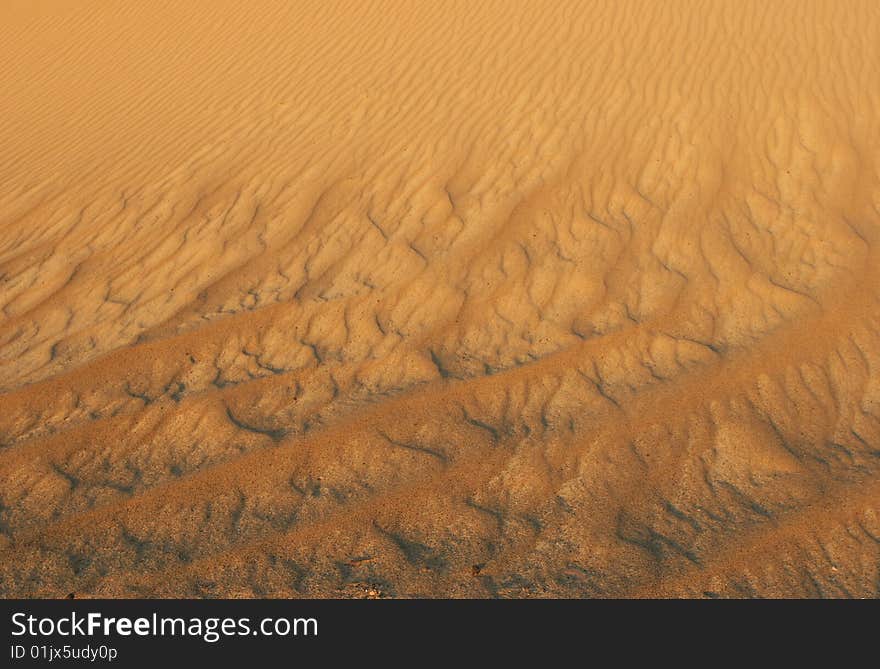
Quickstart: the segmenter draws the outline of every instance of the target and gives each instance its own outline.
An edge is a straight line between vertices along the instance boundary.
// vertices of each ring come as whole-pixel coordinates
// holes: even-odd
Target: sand
[[[880,6],[876,1],[490,2],[140,2],[3,0],[0,95],[0,595],[31,597],[573,597],[878,596],[880,569]]]

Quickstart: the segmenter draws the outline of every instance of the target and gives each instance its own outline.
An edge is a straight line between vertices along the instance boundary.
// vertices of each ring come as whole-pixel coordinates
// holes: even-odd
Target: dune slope
[[[0,596],[489,597],[877,596],[880,579],[880,7],[877,2],[567,2],[109,2],[53,3],[7,0],[1,4],[0,127]]]

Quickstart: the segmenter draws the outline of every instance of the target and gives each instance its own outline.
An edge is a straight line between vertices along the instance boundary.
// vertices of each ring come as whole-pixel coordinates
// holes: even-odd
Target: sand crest
[[[43,2],[4,0],[0,95],[0,596],[96,596],[395,597],[878,596],[880,529],[880,4],[871,1],[499,2]]]

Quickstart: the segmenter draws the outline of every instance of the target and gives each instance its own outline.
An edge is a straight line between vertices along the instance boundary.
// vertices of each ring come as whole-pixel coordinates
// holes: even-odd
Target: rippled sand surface
[[[4,0],[0,9],[0,473],[0,593],[4,596],[485,597],[584,596],[878,596],[880,559],[880,4],[869,1],[497,2],[142,2]]]

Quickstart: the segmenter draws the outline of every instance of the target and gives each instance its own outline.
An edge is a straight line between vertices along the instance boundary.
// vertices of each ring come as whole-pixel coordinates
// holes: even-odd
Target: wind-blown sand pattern
[[[108,596],[359,597],[448,596],[878,596],[880,565],[880,5],[876,2],[272,2],[44,2],[5,0],[0,11],[0,432],[0,594],[7,597]]]

